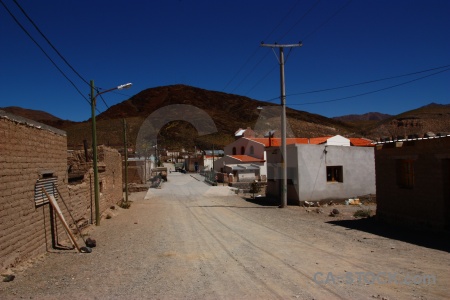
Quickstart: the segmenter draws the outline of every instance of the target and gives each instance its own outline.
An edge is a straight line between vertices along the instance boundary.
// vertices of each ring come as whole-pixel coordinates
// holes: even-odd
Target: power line
[[[16,23],[27,35],[36,45],[44,54],[57,69],[72,85],[85,100],[90,106],[90,102],[71,80],[68,77],[57,65],[46,52],[39,44],[31,35],[22,25],[14,15],[8,8],[4,3],[2,0],[0,0],[0,2],[9,14],[14,20]]]
[[[308,39],[311,35],[315,34],[315,33],[329,22],[339,13],[353,1],[351,0],[349,0],[342,6],[333,14],[321,24],[317,27],[311,32],[308,34],[302,39],[303,41]]]
[[[398,84],[379,89],[372,91],[367,92],[345,97],[334,99],[322,101],[312,102],[307,102],[299,104],[290,104],[290,106],[297,106],[308,105],[325,103],[334,102],[345,100],[362,96],[375,93],[386,90],[401,86],[429,77],[445,72],[450,70],[450,68],[446,68],[448,69],[443,70],[427,75],[411,80]]]
[[[281,40],[295,27],[313,10],[320,2],[322,0],[317,0],[308,10],[305,14],[303,14],[295,24],[282,36],[280,40]]]
[[[74,68],[62,55],[54,46],[49,40],[38,27],[35,23],[28,15],[25,11],[19,4],[16,0],[13,0],[14,2],[19,8],[26,17],[34,27],[41,35],[47,42],[52,48],[59,56],[72,70],[78,77],[88,85],[89,85],[89,82],[80,75]]]
[[[255,55],[259,49],[261,47],[257,47],[253,53],[249,56],[245,62],[239,69],[222,90],[223,92],[231,83],[241,72],[244,68],[251,60]],[[268,40],[270,37],[279,27],[287,18],[294,10],[300,1],[301,0],[297,0],[297,1],[288,11],[288,12],[280,21],[270,33],[266,36],[265,40]],[[265,55],[252,69],[244,78],[238,85],[238,86],[233,89],[232,92],[237,89],[261,62],[267,55]]]
[[[16,0],[13,0],[14,2],[29,21],[39,33],[46,41],[51,47],[66,64],[80,79],[88,85],[90,85],[88,81],[79,74],[75,69],[67,60],[56,48],[39,28],[26,12],[20,5]],[[109,106],[104,99],[101,94],[100,97],[102,101],[109,110]],[[55,64],[53,60],[52,61],[44,50],[44,52],[46,55],[58,69],[61,73],[62,72]],[[67,78],[74,86],[74,84],[63,72],[63,76]],[[37,44],[37,42],[32,38],[28,32],[26,32],[35,43]],[[84,95],[78,90],[76,86],[75,87],[84,98]],[[97,107],[96,110],[99,114],[100,112]],[[38,46],[43,52],[43,49],[38,45]],[[89,100],[85,98],[88,102],[90,104]],[[24,29],[22,26],[20,28]]]
[[[368,84],[383,81],[399,78],[418,74],[436,70],[450,67],[450,65],[444,65],[446,66],[442,66],[424,70],[414,72],[410,73],[392,76],[379,79],[371,80],[352,84],[341,86],[310,91],[295,93],[287,95],[288,96],[302,95],[316,93],[324,92],[329,91],[341,89]],[[268,100],[266,100],[266,102],[270,102],[274,100],[276,100],[280,97],[275,97]]]
[[[333,18],[349,4],[352,0],[349,0],[332,15],[327,19],[320,25],[309,34],[305,37],[307,38],[316,32]],[[283,38],[296,26],[317,6],[320,1],[321,0],[318,0],[312,5],[306,13],[302,15],[298,21],[281,37]],[[250,90],[249,89],[245,95],[247,95],[251,91],[265,79],[269,74],[273,72],[274,68],[273,68],[269,71],[259,80],[257,82],[254,86],[252,86]],[[304,41],[304,39],[301,40]]]

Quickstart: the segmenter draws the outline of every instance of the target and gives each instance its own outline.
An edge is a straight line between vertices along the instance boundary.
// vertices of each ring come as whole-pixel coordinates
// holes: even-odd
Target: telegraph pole
[[[284,57],[284,48],[288,48],[301,47],[303,43],[299,42],[298,44],[280,44],[282,45],[274,44],[267,44],[261,43],[261,47],[269,47],[273,49],[275,48],[279,48],[279,57],[277,57],[280,67],[280,81],[281,95],[280,97],[282,109],[281,120],[281,170],[281,198],[279,207],[283,208],[287,206],[287,161],[286,138],[286,133],[287,129],[286,122],[286,104],[285,85],[284,66],[285,62]]]
[[[96,222],[96,226],[100,226],[100,218],[99,195],[99,185],[97,155],[97,145],[96,122],[95,110],[96,106],[96,97],[95,92],[94,81],[92,80],[90,81],[91,93],[91,110],[92,118],[91,116],[92,126],[92,137],[93,159],[94,185],[94,192],[95,208]]]
[[[125,185],[125,202],[128,203],[128,151],[127,132],[127,125],[125,117],[123,120],[123,130],[124,150],[124,165]],[[145,166],[145,158],[144,161],[144,171],[146,167]],[[144,177],[145,179],[145,174]]]

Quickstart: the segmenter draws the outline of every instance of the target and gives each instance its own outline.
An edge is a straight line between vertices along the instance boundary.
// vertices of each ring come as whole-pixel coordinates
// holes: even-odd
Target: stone
[[[10,275],[4,276],[3,282],[10,282],[14,280],[15,279],[15,275],[11,274]]]
[[[86,246],[91,248],[96,247],[96,241],[95,239],[87,238],[85,242]]]

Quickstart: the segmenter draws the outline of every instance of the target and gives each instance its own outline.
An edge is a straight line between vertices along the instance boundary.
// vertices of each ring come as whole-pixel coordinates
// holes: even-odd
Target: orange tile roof
[[[375,146],[372,142],[371,140],[363,138],[349,138],[350,142],[352,146],[368,147],[372,147]]]
[[[316,145],[326,143],[328,139],[334,136],[323,136],[325,137],[303,138],[286,138],[286,145],[295,144],[314,144]],[[249,139],[262,144],[266,147],[273,146],[281,146],[281,138],[271,138],[269,143],[269,138],[247,138]],[[372,141],[364,138],[348,138],[352,146],[373,146]]]
[[[246,155],[228,155],[228,156],[238,160],[242,162],[264,162],[264,160],[262,159],[257,158]]]

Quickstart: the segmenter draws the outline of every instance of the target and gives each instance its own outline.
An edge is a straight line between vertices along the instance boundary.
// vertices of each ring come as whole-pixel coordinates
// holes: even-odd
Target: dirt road
[[[79,254],[72,251],[49,253],[22,271],[17,271],[15,281],[0,284],[0,299],[20,298],[49,299],[72,298],[81,299],[326,299],[450,299],[450,258],[447,241],[434,243],[435,239],[403,237],[392,239],[389,232],[376,228],[364,221],[350,221],[350,215],[341,214],[337,219],[326,215],[331,208],[323,208],[324,213],[320,214],[297,207],[282,209],[258,199],[249,201],[235,195],[226,187],[210,187],[189,174],[171,173],[161,189],[150,189],[148,193],[136,193],[130,198],[135,200],[129,210],[121,210],[110,219],[102,220],[101,226],[93,228],[90,233],[99,245],[89,254]],[[400,232],[392,230],[394,235]]]

